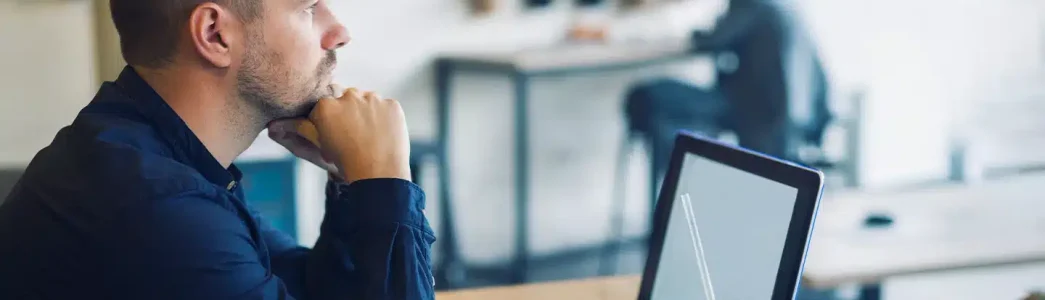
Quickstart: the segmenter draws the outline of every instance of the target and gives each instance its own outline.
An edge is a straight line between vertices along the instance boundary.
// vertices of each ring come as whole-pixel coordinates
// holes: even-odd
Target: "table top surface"
[[[808,284],[825,287],[848,283],[876,282],[892,276],[1001,265],[1045,261],[1045,199],[1042,195],[1045,190],[1045,174],[1036,174],[984,182],[968,186],[956,185],[894,193],[825,194],[817,219],[805,267],[804,276]],[[891,226],[877,229],[864,227],[863,223],[869,213],[883,214],[892,217],[894,222]]]
[[[641,280],[639,276],[624,276],[620,277],[605,277],[588,279],[531,284],[512,286],[453,291],[437,293],[436,300],[485,300],[489,299],[510,300],[557,299],[584,300],[633,300],[637,298]]]
[[[567,43],[551,46],[499,51],[495,50],[476,50],[454,51],[440,55],[441,59],[460,64],[471,64],[501,66],[524,71],[544,71],[557,69],[594,67],[638,63],[655,60],[690,56],[690,42],[682,40],[664,40],[666,41],[598,43]]]

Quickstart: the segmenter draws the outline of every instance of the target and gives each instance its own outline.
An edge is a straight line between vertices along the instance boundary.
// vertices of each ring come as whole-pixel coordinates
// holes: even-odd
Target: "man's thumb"
[[[314,145],[320,146],[319,139],[319,135],[315,125],[310,120],[304,119],[295,120],[294,129],[298,134],[314,144]]]
[[[268,125],[268,129],[270,133],[281,134],[294,134],[300,136],[315,145],[319,146],[318,136],[318,132],[314,124],[309,119],[285,119],[274,121]]]

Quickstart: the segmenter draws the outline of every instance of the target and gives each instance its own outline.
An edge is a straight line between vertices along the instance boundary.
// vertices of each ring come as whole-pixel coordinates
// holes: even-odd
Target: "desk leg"
[[[528,206],[529,194],[529,163],[528,86],[529,77],[525,74],[515,73],[512,78],[515,91],[515,106],[514,110],[515,128],[515,229],[515,255],[512,269],[512,282],[517,283],[526,283],[527,277],[529,254],[528,250],[529,230],[528,226],[529,222]]]
[[[452,289],[463,283],[466,279],[466,269],[460,261],[457,249],[456,234],[454,226],[455,219],[452,212],[450,184],[449,157],[450,153],[448,147],[450,112],[450,99],[451,79],[453,75],[452,65],[443,61],[437,61],[435,65],[435,79],[437,115],[436,120],[437,124],[436,143],[439,153],[438,157],[439,193],[439,207],[441,214],[437,246],[442,256],[436,267],[436,287],[440,289]]]
[[[861,286],[858,298],[860,300],[882,300],[882,287],[880,283],[875,283],[873,284],[866,284]]]

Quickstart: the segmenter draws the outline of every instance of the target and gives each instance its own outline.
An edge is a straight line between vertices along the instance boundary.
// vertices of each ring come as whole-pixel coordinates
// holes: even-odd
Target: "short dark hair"
[[[261,17],[261,0],[110,0],[110,13],[119,36],[122,54],[125,61],[129,64],[157,68],[167,65],[173,60],[180,31],[184,27],[191,12],[199,5],[206,2],[213,2],[230,8],[232,12],[248,23]]]

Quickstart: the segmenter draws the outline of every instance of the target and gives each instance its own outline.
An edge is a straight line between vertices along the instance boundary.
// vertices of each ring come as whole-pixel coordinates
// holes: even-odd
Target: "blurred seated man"
[[[573,28],[570,35],[577,39],[599,39],[620,40],[627,39],[612,31],[628,31],[637,35],[650,35],[659,26],[665,31],[655,38],[679,38],[685,31],[692,43],[692,51],[713,54],[717,65],[717,89],[705,90],[683,78],[654,79],[636,84],[627,92],[625,110],[633,130],[645,133],[653,148],[656,171],[660,174],[666,167],[675,132],[680,129],[694,130],[712,136],[724,131],[734,132],[741,146],[773,156],[786,159],[796,159],[796,139],[819,143],[819,133],[828,121],[826,79],[815,48],[807,32],[790,6],[782,0],[730,0],[723,16],[716,20],[711,32],[694,28],[703,22],[698,16],[709,14],[700,10],[713,9],[708,0],[681,0],[650,4],[649,10],[662,10],[660,14],[644,13],[645,22],[629,21],[602,27],[584,25]],[[686,16],[696,16],[687,22]]]
[[[111,11],[127,66],[115,81],[103,83],[91,102],[32,161],[0,209],[0,299],[435,299],[429,253],[435,238],[424,215],[424,192],[410,180],[408,135],[402,109],[395,100],[381,98],[376,93],[331,87],[332,71],[336,65],[335,51],[350,42],[346,32],[324,0],[109,0]],[[240,183],[242,175],[233,162],[268,127],[268,135],[298,156],[330,172],[320,237],[311,248],[304,247],[288,235],[275,229],[250,206]],[[4,101],[50,101],[46,99],[12,99]]]

